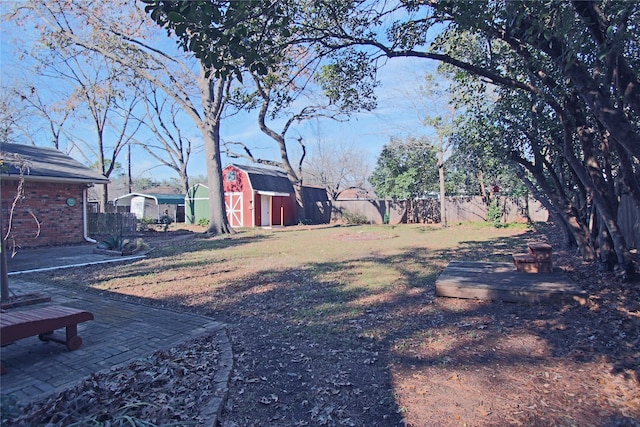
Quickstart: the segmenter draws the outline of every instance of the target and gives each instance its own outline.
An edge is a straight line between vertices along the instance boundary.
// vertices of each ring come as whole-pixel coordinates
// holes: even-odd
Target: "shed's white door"
[[[130,212],[134,213],[135,214],[137,219],[143,219],[145,216],[145,198],[140,196],[136,196],[131,198]]]
[[[261,195],[261,226],[271,226],[271,197],[266,195]]]
[[[243,212],[242,208],[243,204],[243,193],[226,193],[225,202],[226,206],[225,206],[228,218],[229,223],[232,228],[243,227]]]

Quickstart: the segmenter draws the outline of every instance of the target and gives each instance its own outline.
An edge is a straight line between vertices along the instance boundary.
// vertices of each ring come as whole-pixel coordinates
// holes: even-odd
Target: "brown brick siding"
[[[55,246],[81,243],[85,242],[83,230],[83,189],[87,186],[83,184],[61,183],[33,182],[26,181],[24,185],[24,198],[18,201],[15,207],[11,221],[11,232],[8,241],[9,245],[17,248],[25,248],[45,246]],[[15,197],[18,184],[18,180],[7,180],[3,179],[1,185],[3,232],[4,237],[9,220],[9,211]],[[76,198],[76,206],[68,206],[66,202],[68,198]]]

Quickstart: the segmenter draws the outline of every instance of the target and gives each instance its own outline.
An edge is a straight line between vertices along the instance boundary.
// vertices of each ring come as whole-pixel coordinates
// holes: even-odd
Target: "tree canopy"
[[[218,77],[227,77],[234,73],[240,80],[245,70],[262,75],[266,75],[271,64],[278,63],[287,37],[291,36],[290,19],[294,3],[263,0],[249,1],[208,0],[202,1],[141,0],[146,3],[145,10],[156,23],[174,33],[183,49],[194,54],[208,72],[212,72]]]
[[[423,197],[438,191],[438,177],[436,152],[434,146],[424,137],[417,138],[411,137],[405,140],[393,139],[383,147],[375,168],[369,180],[379,197],[397,200],[405,200],[410,198]]]

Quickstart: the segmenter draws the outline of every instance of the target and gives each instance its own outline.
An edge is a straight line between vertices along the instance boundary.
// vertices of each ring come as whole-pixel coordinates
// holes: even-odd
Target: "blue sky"
[[[337,122],[326,119],[293,127],[288,135],[295,139],[301,135],[309,148],[316,140],[337,145],[344,144],[362,149],[366,161],[373,166],[384,144],[393,136],[421,135],[430,133],[420,122],[415,105],[420,103],[420,99],[416,99],[416,90],[426,72],[434,72],[437,63],[422,59],[397,58],[388,61],[379,71],[378,78],[381,86],[377,89],[378,107],[375,111],[356,114],[347,122]],[[278,152],[274,143],[259,131],[254,112],[231,117],[222,123],[222,139],[228,141],[242,141],[253,147],[256,155],[278,161]],[[30,72],[32,66],[28,60],[16,57],[13,43],[29,44],[34,35],[5,22],[0,33],[0,65],[3,87]],[[166,179],[177,176],[167,167],[158,167],[157,161],[137,147],[133,152],[133,177],[146,177],[156,179]],[[205,175],[204,155],[195,154],[192,158],[189,167],[190,176]],[[198,130],[194,128],[193,122],[187,121],[183,130],[198,138]],[[84,125],[88,128],[90,124],[76,123],[75,132],[81,137]],[[290,146],[294,157],[291,162],[297,164],[296,145],[294,141]],[[223,163],[236,162],[245,162],[240,160],[227,159],[223,157]],[[124,164],[126,160],[123,154],[120,162]],[[145,140],[145,135],[140,135],[139,140]],[[41,145],[48,144],[44,140]],[[82,158],[77,159],[84,162]]]

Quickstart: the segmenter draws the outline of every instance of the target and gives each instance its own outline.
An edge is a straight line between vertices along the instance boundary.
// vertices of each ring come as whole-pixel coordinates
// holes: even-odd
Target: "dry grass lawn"
[[[639,365],[640,309],[637,287],[617,283],[611,274],[598,273],[567,252],[555,251],[555,262],[591,294],[588,304],[530,305],[435,298],[434,280],[450,260],[510,261],[510,253],[525,251],[528,240],[545,240],[556,245],[554,232],[528,230],[524,224],[499,229],[483,224],[461,224],[446,228],[421,225],[287,228],[283,230],[244,230],[226,239],[197,236],[184,240],[157,242],[148,259],[118,267],[92,267],[37,276],[41,280],[67,287],[69,282],[85,289],[206,314],[229,324],[236,364],[222,421],[224,427],[345,425],[350,426],[481,426],[514,425],[541,426],[637,426],[640,419]]]

